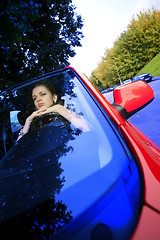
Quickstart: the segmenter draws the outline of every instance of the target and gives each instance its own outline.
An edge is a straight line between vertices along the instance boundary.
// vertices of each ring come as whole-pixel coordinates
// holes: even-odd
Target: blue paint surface
[[[153,78],[152,82],[148,83],[152,88],[155,96],[153,101],[148,105],[144,108],[132,116],[128,121],[132,123],[148,137],[160,147],[160,76],[158,77]]]

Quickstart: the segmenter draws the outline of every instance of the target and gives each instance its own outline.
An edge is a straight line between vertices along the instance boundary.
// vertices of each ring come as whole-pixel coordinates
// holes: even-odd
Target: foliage
[[[104,89],[105,87],[114,85],[121,80],[123,81],[127,79],[131,78],[137,74],[140,70],[143,67],[155,56],[160,52],[160,44],[159,46],[160,38],[160,11],[153,8],[153,9],[146,12],[141,12],[135,17],[133,17],[125,32],[122,33],[119,38],[115,41],[114,45],[111,49],[107,49],[102,60],[99,64],[97,68],[92,72],[91,78],[91,82],[101,85]]]
[[[156,55],[144,68],[142,68],[138,74],[147,73],[151,73],[153,77],[160,76],[160,53]]]
[[[83,25],[81,16],[76,14],[75,8],[72,4],[72,0],[65,0],[61,1],[57,0],[6,0],[0,1],[0,19],[1,23],[0,30],[0,82],[1,87],[6,84],[9,85],[9,82],[20,82],[44,73],[69,65],[68,59],[75,55],[74,47],[81,46],[80,40],[83,36],[81,30]]]

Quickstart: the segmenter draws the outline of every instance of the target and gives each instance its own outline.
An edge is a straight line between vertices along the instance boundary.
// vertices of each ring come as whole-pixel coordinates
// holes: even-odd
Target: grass
[[[153,77],[160,76],[160,53],[158,54],[146,65],[142,68],[138,74],[147,73],[153,74],[152,75]]]

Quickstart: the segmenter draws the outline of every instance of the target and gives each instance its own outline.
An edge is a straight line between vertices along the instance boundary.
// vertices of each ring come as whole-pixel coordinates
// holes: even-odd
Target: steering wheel
[[[31,129],[40,128],[50,125],[56,127],[64,126],[65,125],[69,123],[66,119],[57,113],[48,113],[41,116],[37,117],[36,116],[33,120],[31,124]]]

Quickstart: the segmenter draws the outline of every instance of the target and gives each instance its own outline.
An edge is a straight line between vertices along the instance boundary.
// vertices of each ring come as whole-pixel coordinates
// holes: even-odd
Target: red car
[[[159,225],[160,221],[160,148],[132,124],[127,119],[151,102],[154,98],[154,93],[151,87],[144,81],[138,81],[118,87],[114,91],[114,103],[110,104],[102,94],[93,86],[89,80],[78,74],[73,68],[69,67],[30,80],[0,93],[0,113],[1,121],[0,130],[1,142],[0,155],[1,159],[0,164],[0,206],[1,232],[8,239],[28,239],[28,232],[30,239],[70,239],[77,240],[82,239],[86,240],[105,239],[122,240],[135,239],[160,239]],[[44,109],[46,92],[41,91],[37,93],[38,86],[44,86],[44,82],[50,84],[54,90],[51,100],[55,100],[54,104]],[[67,118],[59,110],[59,115],[48,111],[59,108],[70,114]],[[30,129],[26,131],[26,122],[32,118]],[[35,108],[37,101],[39,106],[43,106],[41,110]],[[34,116],[44,111],[40,116]]]
[[[153,89],[152,91],[151,87],[142,81],[137,82],[133,82],[132,84],[121,86],[114,90],[114,102],[111,107],[109,103],[103,103],[106,110],[110,116],[125,139],[130,148],[134,155],[136,155],[142,168],[144,180],[144,198],[142,210],[139,219],[138,223],[134,232],[131,239],[144,239],[148,240],[153,239],[158,240],[160,237],[159,222],[160,224],[160,148],[139,130],[133,125],[126,120],[135,113],[140,110],[153,100],[154,96]],[[114,109],[118,110],[115,113]],[[122,118],[118,115],[120,114]],[[93,88],[91,85],[91,89]]]

